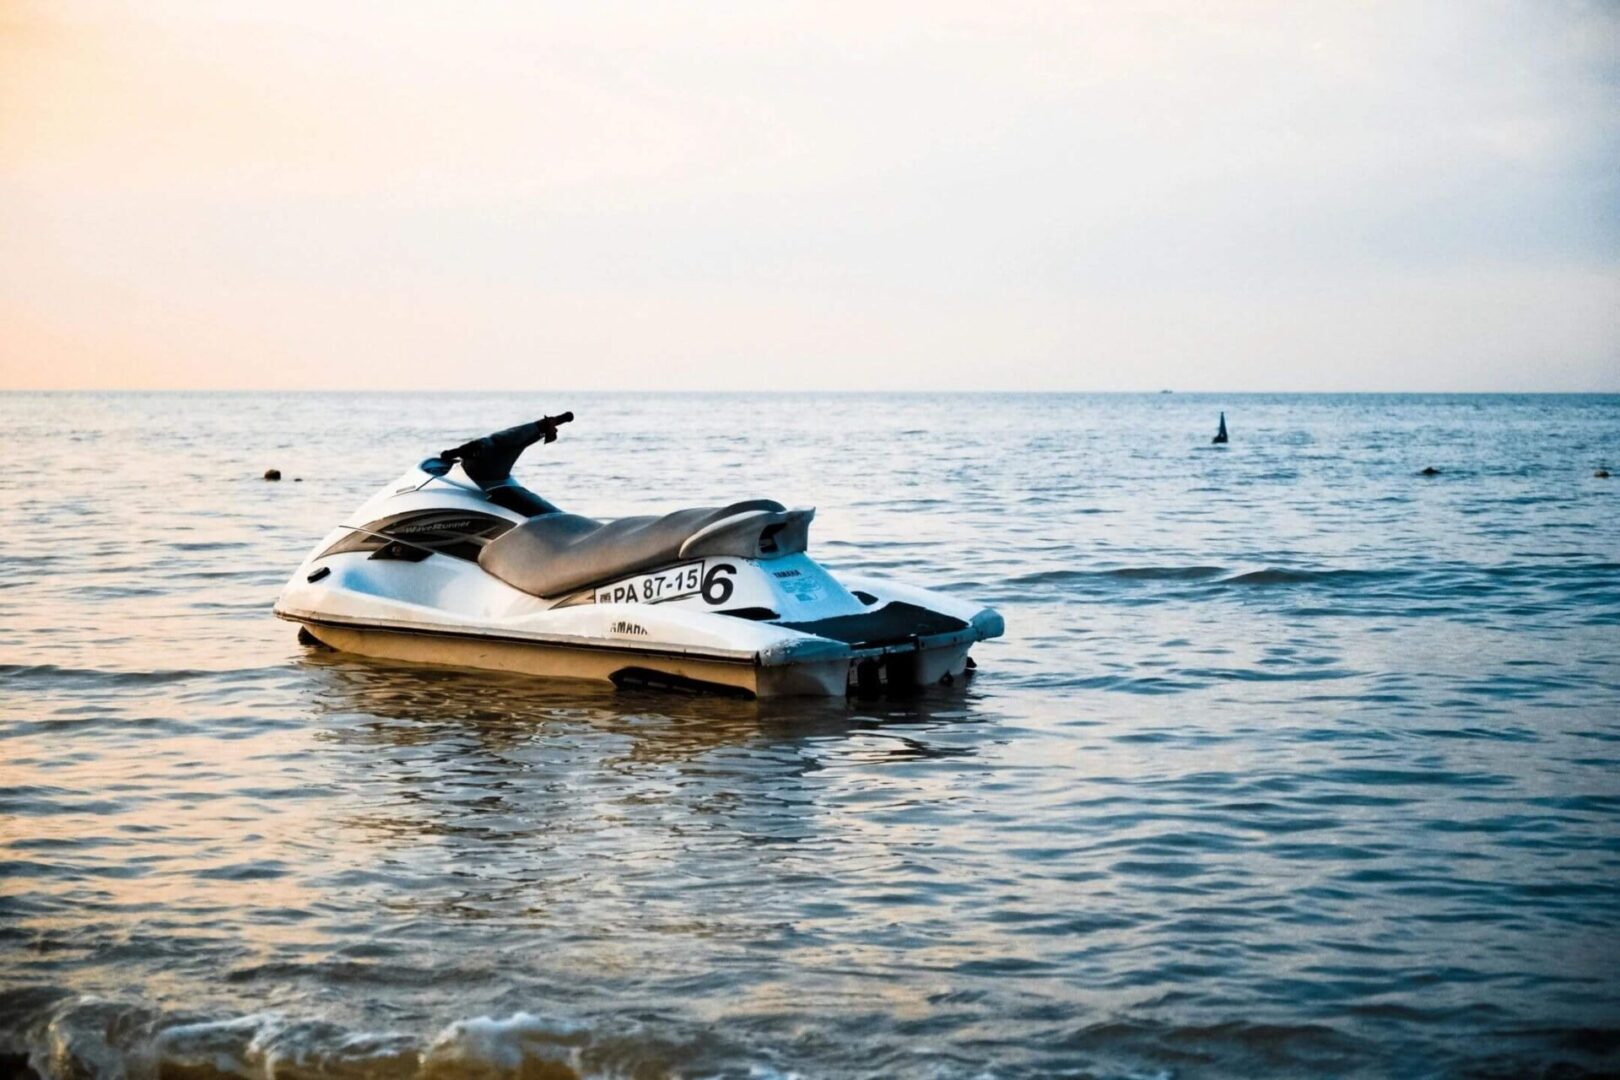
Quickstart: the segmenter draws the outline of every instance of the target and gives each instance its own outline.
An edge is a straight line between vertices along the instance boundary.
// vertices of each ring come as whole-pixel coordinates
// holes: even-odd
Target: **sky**
[[[1558,0],[1056,3],[459,3],[184,0],[0,0],[0,388],[1552,391],[1620,390],[1620,4]]]

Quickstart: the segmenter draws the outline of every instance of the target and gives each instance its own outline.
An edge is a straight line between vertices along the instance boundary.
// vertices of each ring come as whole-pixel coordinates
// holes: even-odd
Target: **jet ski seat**
[[[813,510],[786,510],[780,503],[764,499],[742,501],[723,507],[698,507],[658,516],[628,517],[604,523],[579,515],[558,512],[539,515],[517,525],[483,547],[477,560],[482,569],[517,589],[541,597],[552,597],[692,557],[729,555],[741,558],[765,559],[805,551]]]

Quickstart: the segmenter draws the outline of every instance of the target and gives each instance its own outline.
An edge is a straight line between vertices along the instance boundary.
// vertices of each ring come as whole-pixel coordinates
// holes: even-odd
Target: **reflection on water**
[[[854,704],[838,701],[753,702],[655,693],[621,693],[589,683],[537,682],[519,677],[379,664],[315,652],[302,661],[308,670],[311,714],[321,719],[323,751],[341,757],[340,772],[365,810],[340,819],[359,841],[404,845],[398,857],[420,867],[434,842],[450,842],[454,859],[479,863],[475,875],[456,879],[458,904],[472,904],[465,891],[474,881],[494,877],[509,899],[517,882],[536,893],[524,901],[532,906],[560,886],[570,891],[554,903],[579,903],[578,884],[548,865],[550,858],[620,864],[635,877],[685,873],[708,857],[710,847],[743,838],[752,845],[815,842],[821,826],[812,786],[801,782],[828,759],[871,766],[969,757],[983,733],[963,730],[983,723],[963,693]],[[509,875],[499,870],[507,857],[516,861]]]
[[[1620,1070],[1620,658],[1620,540],[1612,488],[1572,465],[1614,454],[1620,399],[1128,397],[709,399],[605,396],[570,399],[84,395],[0,397],[0,419],[36,452],[33,473],[0,472],[0,506],[39,535],[0,559],[0,1076],[25,1065],[63,1077],[892,1076],[1582,1075]],[[1002,606],[1011,632],[979,648],[981,677],[958,691],[910,701],[745,703],[368,662],[304,650],[267,611],[283,578],[315,538],[426,446],[567,405],[583,419],[521,478],[565,507],[603,517],[750,494],[819,505],[815,551],[834,567],[891,574]],[[1242,416],[1241,438],[1222,454],[1205,449],[1215,408]],[[270,464],[305,483],[264,484]]]

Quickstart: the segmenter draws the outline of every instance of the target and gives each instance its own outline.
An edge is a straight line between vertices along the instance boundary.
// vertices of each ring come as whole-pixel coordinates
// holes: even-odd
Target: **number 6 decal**
[[[736,572],[735,565],[720,563],[709,568],[704,576],[702,584],[702,596],[707,603],[714,605],[725,603],[733,594],[734,586],[731,576]]]

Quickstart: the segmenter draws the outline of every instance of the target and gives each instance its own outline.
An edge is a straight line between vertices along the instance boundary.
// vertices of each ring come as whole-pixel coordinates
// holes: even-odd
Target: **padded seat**
[[[781,503],[763,499],[737,502],[728,506],[685,509],[664,515],[630,517],[604,523],[583,516],[558,512],[539,515],[517,525],[483,547],[477,561],[484,570],[512,586],[536,596],[551,597],[679,561],[687,541],[702,530],[740,514],[764,510],[772,521],[785,512]]]

